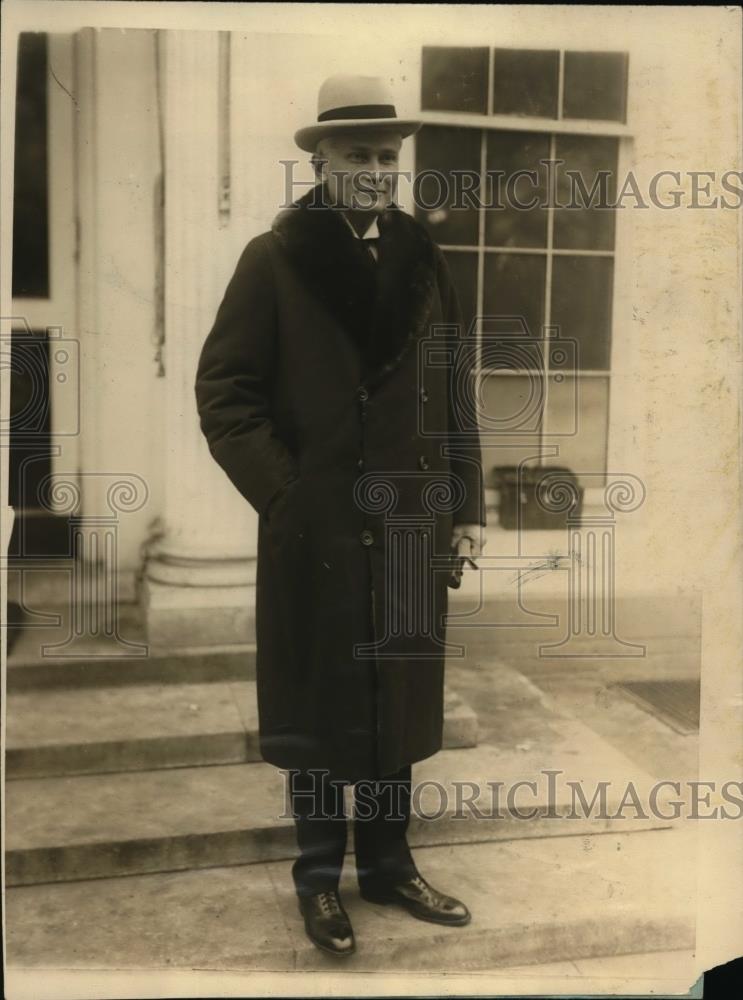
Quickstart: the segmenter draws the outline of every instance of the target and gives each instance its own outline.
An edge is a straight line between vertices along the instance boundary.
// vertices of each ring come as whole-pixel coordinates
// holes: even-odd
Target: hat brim
[[[295,134],[294,139],[296,144],[305,151],[314,152],[319,141],[328,135],[357,130],[377,128],[398,132],[403,139],[416,132],[422,126],[423,122],[410,119],[388,118],[377,118],[375,119],[339,119],[320,123],[300,129]]]

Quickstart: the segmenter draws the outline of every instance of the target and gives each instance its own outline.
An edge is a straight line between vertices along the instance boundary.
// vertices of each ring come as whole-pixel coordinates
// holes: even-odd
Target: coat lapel
[[[307,287],[337,320],[356,345],[361,355],[363,380],[366,385],[376,384],[395,368],[425,329],[435,290],[435,269],[434,246],[425,230],[413,219],[394,206],[379,217],[378,264],[371,262],[362,241],[355,238],[344,220],[322,200],[323,188],[316,187],[278,215],[272,226],[273,232]]]

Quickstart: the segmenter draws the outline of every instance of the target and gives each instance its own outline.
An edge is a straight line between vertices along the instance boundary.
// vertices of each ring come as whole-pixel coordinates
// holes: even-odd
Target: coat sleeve
[[[277,353],[277,314],[272,268],[266,249],[259,237],[246,246],[227,287],[213,325],[204,342],[197,365],[195,392],[201,427],[212,455],[242,495],[260,515],[264,514],[274,496],[298,475],[297,463],[277,433],[272,418],[272,387]]]
[[[438,282],[445,325],[451,328],[455,346],[454,361],[450,374],[449,411],[449,442],[452,447],[450,458],[452,472],[463,482],[465,490],[465,501],[453,514],[453,524],[486,524],[486,512],[480,436],[477,424],[466,420],[466,413],[477,413],[477,396],[474,376],[470,371],[474,363],[475,352],[468,349],[467,332],[464,328],[459,299],[443,254],[437,247],[438,269]],[[468,405],[462,406],[462,398],[465,393],[469,396]]]

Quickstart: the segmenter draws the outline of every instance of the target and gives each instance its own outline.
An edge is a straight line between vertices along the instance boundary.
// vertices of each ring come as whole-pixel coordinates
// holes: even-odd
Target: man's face
[[[396,191],[399,153],[402,143],[401,136],[396,131],[375,129],[364,132],[356,131],[347,135],[339,134],[327,138],[318,145],[316,157],[327,162],[322,164],[322,177],[328,187],[333,202],[350,209],[382,213],[394,199]]]

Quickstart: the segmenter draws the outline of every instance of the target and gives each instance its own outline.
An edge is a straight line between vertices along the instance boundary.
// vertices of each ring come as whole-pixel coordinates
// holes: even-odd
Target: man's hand
[[[459,524],[454,526],[452,534],[451,548],[462,556],[474,559],[481,555],[485,545],[483,525],[477,524]]]

